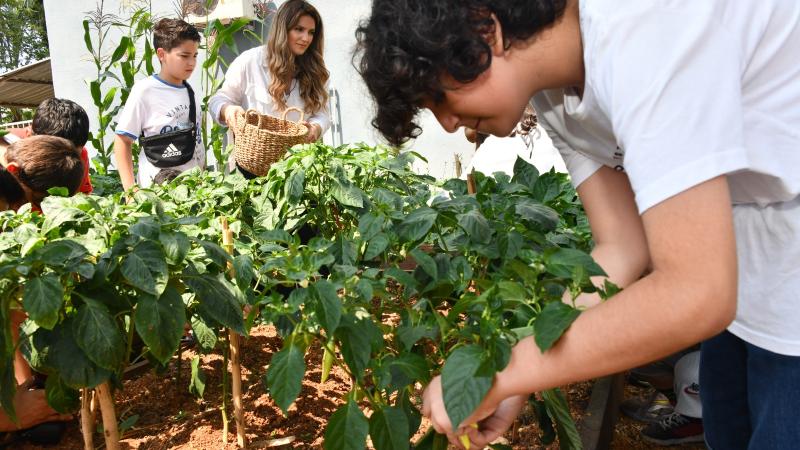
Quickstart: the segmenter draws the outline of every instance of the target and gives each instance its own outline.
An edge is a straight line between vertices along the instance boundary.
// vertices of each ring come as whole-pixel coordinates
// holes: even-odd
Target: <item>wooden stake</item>
[[[104,433],[106,448],[108,450],[120,450],[120,438],[113,400],[108,382],[106,382],[94,388],[99,401],[102,418]]]
[[[93,434],[95,423],[94,413],[92,410],[92,390],[85,388],[81,390],[81,429],[84,441],[84,446],[85,450],[94,450]]]
[[[229,330],[229,339],[231,366],[231,375],[232,395],[237,433],[237,444],[239,448],[243,448],[247,447],[246,427],[243,410],[242,399],[240,351],[240,344],[239,335],[233,330]],[[229,254],[233,255],[234,250],[233,245],[233,233],[229,228],[227,219],[222,217],[223,242],[223,246]],[[229,273],[232,279],[235,275],[233,266],[229,264]]]

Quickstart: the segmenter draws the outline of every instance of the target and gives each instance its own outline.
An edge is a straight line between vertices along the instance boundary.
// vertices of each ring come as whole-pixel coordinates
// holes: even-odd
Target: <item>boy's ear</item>
[[[492,51],[492,56],[497,57],[502,56],[505,52],[502,28],[497,16],[493,13],[491,13],[491,18],[494,24],[493,29],[484,36]]]
[[[160,47],[156,49],[156,55],[160,62],[163,62],[163,58],[164,59],[167,52],[165,52],[167,51],[163,48]]]

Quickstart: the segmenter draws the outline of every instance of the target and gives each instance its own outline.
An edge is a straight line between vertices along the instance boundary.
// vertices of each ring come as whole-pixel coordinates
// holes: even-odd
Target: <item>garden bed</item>
[[[197,400],[186,388],[191,369],[190,362],[195,353],[192,349],[184,351],[180,387],[176,386],[174,364],[166,377],[149,372],[124,382],[124,390],[116,393],[117,412],[122,423],[138,414],[135,424],[123,433],[122,448],[137,449],[166,449],[177,448],[196,449],[221,448],[222,422],[219,407],[222,356],[215,354],[202,356],[202,364],[207,374],[205,400]],[[280,350],[282,341],[272,326],[260,326],[253,329],[251,337],[243,342],[242,361],[244,402],[250,448],[277,448],[290,449],[321,448],[325,427],[331,414],[344,403],[343,398],[351,386],[346,374],[336,365],[326,383],[320,383],[322,352],[318,349],[311,351],[305,360],[309,369],[300,395],[286,418],[268,396],[261,378],[272,354]],[[506,443],[516,450],[539,448],[558,448],[557,444],[545,447],[539,444],[540,430],[532,411],[525,411],[505,437]],[[654,447],[639,437],[640,424],[622,416],[615,427],[611,449],[649,449]],[[564,390],[569,400],[570,411],[582,431],[594,383],[585,382],[568,385]],[[84,448],[78,420],[70,423],[65,437],[59,445],[58,449],[79,450]],[[230,405],[227,412],[230,422],[228,449],[235,449],[235,429]],[[626,396],[642,394],[643,390],[627,386]],[[28,445],[20,447],[25,450],[34,450],[42,447]],[[696,445],[677,447],[685,449],[702,449]],[[97,434],[96,442],[101,444],[102,440]]]

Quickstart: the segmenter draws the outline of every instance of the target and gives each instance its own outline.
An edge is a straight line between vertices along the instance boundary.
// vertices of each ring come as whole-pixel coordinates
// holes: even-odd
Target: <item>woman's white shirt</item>
[[[279,108],[268,91],[271,80],[265,57],[265,45],[242,52],[230,65],[226,73],[223,85],[209,100],[209,109],[214,119],[219,122],[220,112],[224,105],[238,105],[246,110],[253,109],[263,114],[281,118],[284,111]],[[321,110],[305,118],[307,122],[319,124],[324,135],[330,125],[330,112],[326,103]],[[295,107],[305,111],[305,103],[301,96],[298,80],[294,79],[292,83],[291,90],[286,99],[286,107]],[[288,120],[298,121],[300,117],[296,111],[291,111],[286,115]]]

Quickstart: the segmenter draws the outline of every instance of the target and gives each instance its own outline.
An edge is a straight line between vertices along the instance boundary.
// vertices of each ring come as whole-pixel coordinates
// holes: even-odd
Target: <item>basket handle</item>
[[[292,110],[299,112],[301,118],[297,121],[299,122],[303,122],[304,120],[304,115],[305,115],[304,111],[299,108],[295,107],[289,107],[283,112],[282,116],[282,120],[287,120],[286,117],[287,113]]]
[[[244,128],[248,122],[248,118],[253,115],[259,116],[259,112],[254,109],[249,109],[243,113],[239,113],[236,122],[236,131],[238,132]]]

